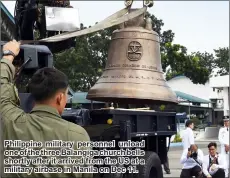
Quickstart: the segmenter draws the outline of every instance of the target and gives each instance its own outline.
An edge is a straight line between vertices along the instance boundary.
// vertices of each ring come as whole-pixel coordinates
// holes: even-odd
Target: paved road
[[[167,178],[165,177],[175,178],[179,178],[180,176],[181,171],[182,167],[182,165],[180,163],[180,159],[182,152],[182,147],[175,147],[171,148],[168,154],[169,160],[169,165],[171,170],[171,174],[166,174],[164,171],[164,177]],[[204,153],[204,155],[208,154],[208,151],[207,146],[209,142],[197,142],[198,146]],[[220,146],[218,144],[218,150],[220,150]]]

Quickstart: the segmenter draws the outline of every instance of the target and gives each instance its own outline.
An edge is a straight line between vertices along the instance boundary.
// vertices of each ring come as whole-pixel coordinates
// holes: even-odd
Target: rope
[[[90,28],[84,29],[84,30],[69,32],[64,33],[47,38],[46,38],[39,40],[25,40],[21,41],[21,44],[25,44],[43,42],[57,42],[65,40],[73,37],[77,37],[95,32],[117,25],[121,24],[132,19],[141,15],[145,13],[147,9],[146,5],[145,7],[133,11],[127,14],[127,13],[129,10],[129,8],[127,7],[119,11],[112,15],[95,25]]]

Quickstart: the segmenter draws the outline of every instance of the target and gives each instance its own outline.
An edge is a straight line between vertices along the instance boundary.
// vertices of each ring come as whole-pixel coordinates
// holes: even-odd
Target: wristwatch
[[[15,54],[11,51],[10,50],[6,50],[4,51],[3,52],[3,56],[5,56],[12,55],[15,59]]]

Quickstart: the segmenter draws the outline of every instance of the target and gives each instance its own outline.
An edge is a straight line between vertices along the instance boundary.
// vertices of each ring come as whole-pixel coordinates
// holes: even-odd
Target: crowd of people
[[[199,149],[197,144],[195,144],[194,136],[193,132],[194,124],[190,119],[186,123],[186,129],[183,134],[182,138],[183,148],[183,152],[181,157],[180,162],[183,166],[180,176],[180,178],[189,178],[193,176],[197,178],[222,178],[229,177],[229,116],[225,116],[223,120],[224,121],[224,125],[219,131],[218,139],[221,146],[220,153],[218,150],[216,142],[210,142],[207,147],[209,153],[205,156],[203,152],[200,148]]]

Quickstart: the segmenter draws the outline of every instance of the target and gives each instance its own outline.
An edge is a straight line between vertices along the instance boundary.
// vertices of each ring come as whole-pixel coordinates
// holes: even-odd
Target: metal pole
[[[229,51],[229,62],[228,60],[229,64],[229,73],[228,71],[229,75],[229,79],[228,92],[228,98],[229,96],[228,100],[229,108],[228,115],[230,118],[230,49]],[[230,7],[230,4],[229,5]]]
[[[191,114],[190,111],[190,100],[189,103],[189,121],[191,117],[190,114]]]
[[[228,87],[228,103],[229,107],[228,110],[228,114],[227,114],[229,118],[230,114],[230,88],[229,90],[230,86],[229,86]],[[230,85],[230,81],[229,80],[229,85]],[[229,61],[229,63],[230,63],[230,62]],[[230,74],[229,75],[230,77]]]
[[[93,101],[91,99],[91,110],[93,110]]]
[[[229,60],[228,58],[229,66],[229,73],[228,71],[229,78],[228,91],[228,106],[229,104],[228,110],[228,114],[227,114],[229,118],[230,116],[230,49],[229,51]],[[230,154],[229,153],[228,158],[230,158]],[[229,170],[228,171],[230,172],[230,167],[228,168]],[[229,131],[229,135],[230,137],[230,133]],[[230,3],[229,6],[230,8]]]
[[[228,60],[229,64],[229,73],[228,71],[229,75],[229,79],[228,92],[228,98],[229,96],[228,100],[229,108],[228,115],[230,118],[230,49],[229,51],[229,62]],[[229,153],[228,158],[230,158],[230,154]],[[230,172],[230,167],[228,168],[229,170],[228,171]],[[230,8],[230,4],[229,2],[229,6]],[[230,136],[230,131],[229,134]]]

